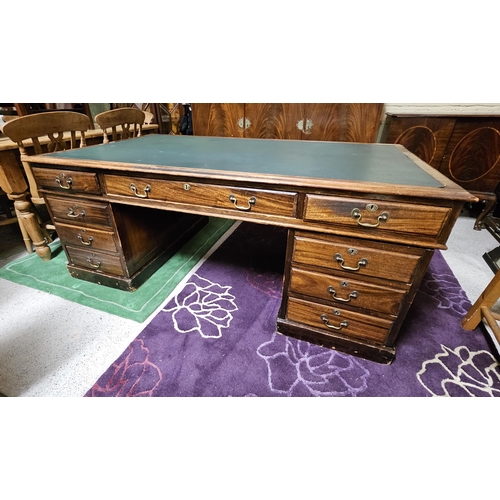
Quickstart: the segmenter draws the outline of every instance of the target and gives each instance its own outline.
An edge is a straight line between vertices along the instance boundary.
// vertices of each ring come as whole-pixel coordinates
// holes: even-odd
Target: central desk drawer
[[[112,227],[112,221],[111,212],[108,204],[96,202],[85,201],[73,198],[59,198],[47,196],[46,199],[48,205],[52,212],[55,222],[60,221],[66,222],[92,224],[109,227]]]
[[[451,212],[451,208],[392,202],[379,200],[349,198],[330,196],[306,195],[306,201],[304,211],[304,220],[337,224],[371,232],[373,234],[380,232],[391,231],[438,237]]]
[[[117,275],[124,275],[120,258],[118,255],[114,255],[68,246],[66,248],[70,262],[73,264],[90,270]]]
[[[145,199],[166,201],[185,204],[230,209],[254,213],[259,213],[291,217],[296,216],[296,207],[297,193],[266,190],[249,189],[199,183],[172,181],[113,175],[104,175],[105,190],[108,195],[115,195],[137,197]]]
[[[401,306],[403,299],[406,294],[405,290],[394,289],[356,280],[346,279],[314,272],[292,268],[291,273],[290,290],[295,293],[309,296],[330,301],[333,307],[346,303],[353,306],[369,310],[373,310],[392,315],[397,315]]]
[[[60,223],[56,223],[55,225],[57,233],[63,243],[84,248],[102,250],[110,252],[118,252],[114,238],[114,233],[110,231],[105,231],[74,225],[69,225]]]
[[[93,194],[100,194],[101,191],[97,177],[95,173],[66,170],[33,167],[33,172],[39,187],[56,190],[60,192],[69,194],[79,192]]]

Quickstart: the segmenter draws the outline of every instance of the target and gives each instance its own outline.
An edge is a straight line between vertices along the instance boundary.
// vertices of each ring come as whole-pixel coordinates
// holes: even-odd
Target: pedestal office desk
[[[207,215],[285,227],[289,229],[281,307],[277,319],[277,330],[281,333],[387,364],[394,358],[396,338],[435,249],[446,249],[445,243],[464,203],[478,200],[399,145],[155,135],[81,149],[31,157],[35,178],[47,204],[68,259],[68,270],[74,277],[132,291],[158,268],[174,251],[202,225]]]

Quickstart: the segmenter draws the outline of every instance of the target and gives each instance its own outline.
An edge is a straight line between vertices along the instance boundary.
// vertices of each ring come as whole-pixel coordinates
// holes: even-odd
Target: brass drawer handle
[[[341,298],[336,296],[336,290],[332,287],[334,286],[330,286],[327,288],[327,292],[332,295],[332,298],[337,301],[342,302],[349,302],[352,300],[350,299],[355,299],[358,297],[359,293],[356,291],[351,292],[348,297],[347,299]]]
[[[387,212],[382,212],[377,218],[377,223],[373,224],[361,222],[362,215],[359,209],[358,208],[354,208],[351,213],[351,217],[358,220],[357,221],[358,225],[365,227],[369,227],[374,228],[379,226],[381,222],[386,222],[389,218],[389,213]]]
[[[359,271],[361,266],[365,266],[368,264],[368,260],[365,258],[360,259],[358,262],[358,266],[357,267],[353,267],[345,266],[344,264],[344,260],[341,254],[337,252],[334,256],[334,259],[339,263],[341,268],[345,270],[354,271]]]
[[[61,188],[67,190],[71,189],[73,181],[73,180],[70,176],[67,180],[65,185],[62,184],[65,178],[65,174],[63,174],[61,175],[62,179],[58,176],[56,176],[55,180]]]
[[[91,267],[96,268],[96,269],[100,267],[102,263],[102,261],[97,261],[97,264],[94,263],[90,257],[89,258],[88,256],[87,261]]]
[[[78,234],[77,236],[80,241],[83,245],[91,246],[93,241],[93,237],[91,235],[88,240],[89,241],[84,241],[82,236],[80,235],[82,234]]]
[[[250,211],[253,205],[254,206],[255,205],[257,200],[254,196],[250,197],[248,201],[248,206],[245,207],[237,205],[237,200],[235,196],[231,194],[229,197],[229,199],[238,210],[245,211]]]
[[[68,214],[66,214],[70,217],[76,218],[82,216],[83,218],[86,214],[85,210],[82,210],[80,213],[76,214],[73,207],[70,207],[68,210]]]
[[[329,328],[336,330],[341,330],[342,328],[346,328],[349,326],[349,322],[344,320],[338,326],[332,325],[334,324],[329,324],[329,320],[326,314],[322,314],[320,317],[324,324]]]
[[[134,183],[130,183],[130,188],[135,195],[136,196],[140,198],[148,198],[148,195],[151,191],[151,187],[148,183],[144,189],[144,194],[139,194],[137,188]]]

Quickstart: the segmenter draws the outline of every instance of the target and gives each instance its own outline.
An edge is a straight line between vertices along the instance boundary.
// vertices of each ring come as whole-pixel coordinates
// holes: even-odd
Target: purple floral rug
[[[439,251],[435,253],[399,336],[395,360],[389,365],[383,365],[276,334],[275,321],[280,303],[286,236],[286,231],[275,227],[243,223],[191,276],[185,286],[156,316],[88,392],[86,396],[201,396],[205,397],[280,396],[393,396],[500,396],[500,369],[480,328],[470,332],[463,330],[459,323],[471,304]]]

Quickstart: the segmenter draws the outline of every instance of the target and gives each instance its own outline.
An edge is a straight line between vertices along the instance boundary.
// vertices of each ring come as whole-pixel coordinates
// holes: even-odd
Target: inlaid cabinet
[[[500,177],[500,116],[415,115],[405,114],[397,115],[388,113],[385,131],[381,142],[401,144],[420,158],[438,170],[447,177],[477,196],[484,206],[475,223],[475,229],[481,229],[483,218],[494,209],[499,191]]]

